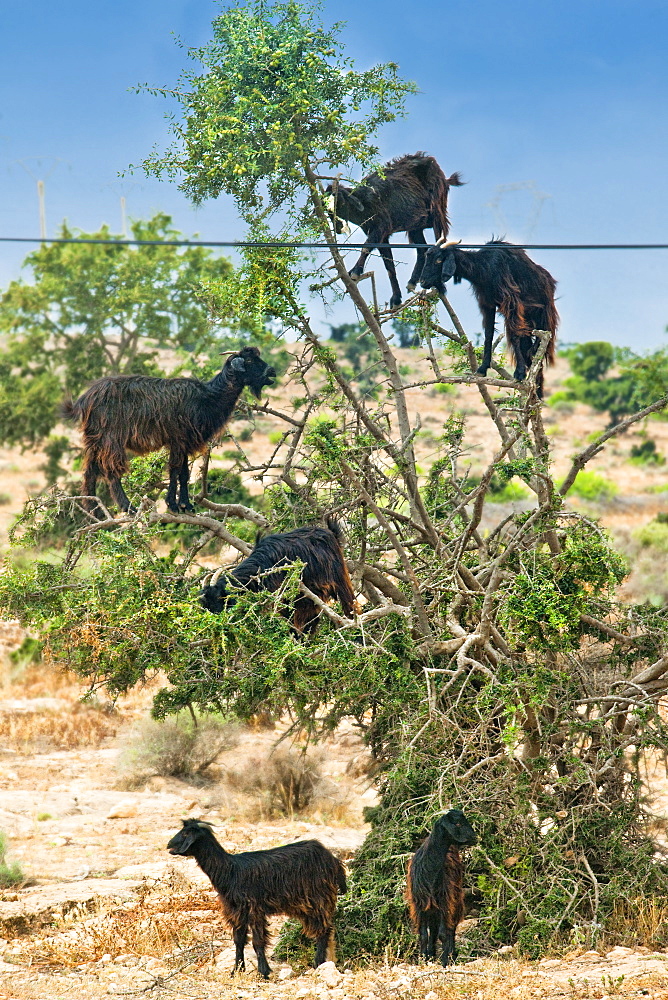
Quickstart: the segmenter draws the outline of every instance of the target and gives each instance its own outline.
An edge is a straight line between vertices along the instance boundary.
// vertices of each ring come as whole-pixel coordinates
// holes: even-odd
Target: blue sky
[[[420,5],[397,0],[324,0],[323,20],[348,22],[342,34],[349,53],[361,67],[388,60],[398,61],[403,75],[416,81],[421,92],[408,100],[408,116],[384,130],[380,141],[384,157],[425,149],[435,155],[447,173],[460,170],[468,184],[451,192],[452,235],[473,243],[503,233],[511,240],[537,242],[668,242],[668,200],[666,196],[668,61],[668,0],[424,0]],[[73,0],[6,3],[0,7],[0,235],[38,235],[37,177],[46,179],[47,232],[52,236],[63,218],[81,229],[94,229],[104,222],[120,229],[120,196],[125,195],[130,216],[143,217],[158,209],[169,212],[180,229],[212,240],[243,237],[231,200],[224,197],[195,211],[173,185],[136,175],[120,180],[117,174],[169,139],[163,101],[128,90],[138,83],[172,86],[186,63],[186,52],[175,44],[174,33],[190,46],[210,38],[210,22],[223,5],[204,0]],[[544,252],[533,255],[558,278],[563,341],[605,339],[641,350],[663,346],[668,318],[668,251]],[[26,249],[0,243],[0,288],[18,275]],[[452,299],[470,330],[479,329],[479,318],[465,284],[452,290]]]

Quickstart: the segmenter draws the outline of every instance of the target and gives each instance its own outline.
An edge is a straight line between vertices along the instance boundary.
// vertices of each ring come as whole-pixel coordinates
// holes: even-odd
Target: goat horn
[[[211,578],[213,574],[211,573],[207,573],[203,579],[202,578],[201,585],[202,589],[203,589],[209,586]]]
[[[460,239],[446,242],[447,243],[443,244],[443,248],[453,247],[459,245],[462,241],[461,237]]]
[[[439,246],[442,244],[445,239],[445,235],[443,235],[437,239],[436,244],[434,245]]]
[[[212,574],[209,586],[215,586],[223,572],[223,567],[221,567]]]

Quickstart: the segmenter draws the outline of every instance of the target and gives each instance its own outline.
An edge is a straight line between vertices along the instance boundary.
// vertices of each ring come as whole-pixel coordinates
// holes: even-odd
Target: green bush
[[[653,547],[662,552],[668,552],[668,524],[661,520],[657,517],[633,533],[633,537],[644,547]]]
[[[617,485],[598,473],[583,470],[579,472],[572,487],[569,492],[585,500],[596,502],[602,502],[613,498],[618,492]]]
[[[647,438],[639,444],[632,446],[630,454],[630,460],[633,464],[642,465],[661,465],[665,464],[665,458],[657,449],[656,443],[652,438]]]
[[[0,831],[0,889],[8,888],[25,883],[25,877],[21,868],[18,862],[11,862],[7,861],[8,841],[4,832]]]

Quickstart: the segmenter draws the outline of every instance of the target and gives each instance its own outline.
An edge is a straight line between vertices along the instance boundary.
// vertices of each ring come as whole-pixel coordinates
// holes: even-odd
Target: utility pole
[[[37,180],[37,187],[39,206],[40,237],[46,240],[46,227],[45,204],[45,186],[43,180]]]

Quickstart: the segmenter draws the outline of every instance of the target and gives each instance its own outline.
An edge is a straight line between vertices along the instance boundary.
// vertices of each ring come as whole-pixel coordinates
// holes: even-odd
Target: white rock
[[[614,959],[621,958],[628,956],[633,954],[633,949],[628,947],[617,946],[613,948],[613,949],[606,953],[606,957]]]
[[[130,800],[123,800],[115,804],[107,814],[107,819],[130,818],[137,816],[137,806],[135,802]]]
[[[324,982],[327,987],[333,988],[339,985],[343,978],[342,974],[336,967],[334,962],[329,961],[322,964],[315,970],[317,978]]]
[[[438,1000],[438,995],[435,991],[431,991],[425,995],[424,1000]]]
[[[280,969],[277,977],[279,981],[283,981],[288,979],[292,977],[295,971],[289,966],[285,966]]]
[[[513,951],[513,946],[507,945],[503,946],[496,950],[498,954],[508,954]]]

